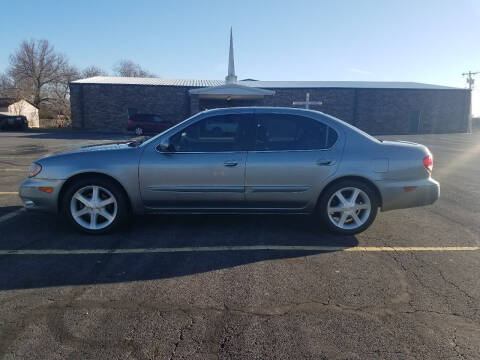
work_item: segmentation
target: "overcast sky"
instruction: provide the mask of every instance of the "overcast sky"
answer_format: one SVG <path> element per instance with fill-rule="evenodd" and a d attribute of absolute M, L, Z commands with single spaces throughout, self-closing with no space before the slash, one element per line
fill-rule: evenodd
<path fill-rule="evenodd" d="M 110 72 L 117 61 L 122 58 L 131 59 L 158 76 L 171 78 L 224 79 L 227 69 L 229 27 L 233 25 L 236 68 L 239 79 L 250 78 L 265 80 L 354 80 L 377 81 L 413 81 L 462 87 L 466 84 L 460 73 L 469 70 L 480 71 L 480 0 L 348 0 L 325 1 L 320 0 L 184 1 L 180 0 L 164 1 L 118 0 L 12 1 L 4 0 L 2 7 L 9 20 L 0 22 L 0 71 L 7 69 L 9 56 L 22 40 L 32 38 L 50 40 L 57 50 L 67 54 L 71 63 L 81 68 L 93 64 Z M 474 113 L 480 114 L 480 98 L 475 92 Z M 480 90 L 480 75 L 477 81 Z"/>

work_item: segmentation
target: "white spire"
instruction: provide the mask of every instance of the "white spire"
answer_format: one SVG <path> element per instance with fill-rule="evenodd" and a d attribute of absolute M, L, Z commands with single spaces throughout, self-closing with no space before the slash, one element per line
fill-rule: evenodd
<path fill-rule="evenodd" d="M 225 81 L 228 83 L 232 83 L 237 81 L 237 77 L 235 74 L 234 58 L 233 41 L 233 35 L 232 28 L 231 26 L 230 33 L 230 44 L 229 55 L 228 74 Z"/>

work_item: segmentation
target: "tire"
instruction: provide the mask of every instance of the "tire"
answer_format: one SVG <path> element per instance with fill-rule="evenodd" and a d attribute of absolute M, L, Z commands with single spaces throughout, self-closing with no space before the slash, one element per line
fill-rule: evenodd
<path fill-rule="evenodd" d="M 142 127 L 137 127 L 134 129 L 134 133 L 138 136 L 140 136 L 144 134 L 144 131 Z"/>
<path fill-rule="evenodd" d="M 129 212 L 128 201 L 122 189 L 115 183 L 109 179 L 99 178 L 85 178 L 74 182 L 69 186 L 64 195 L 62 201 L 61 211 L 69 223 L 78 231 L 89 234 L 102 234 L 111 232 L 119 228 L 126 220 Z M 98 201 L 93 201 L 95 189 L 97 194 Z M 102 207 L 98 202 L 104 202 L 106 205 Z M 78 200 L 81 196 L 83 200 Z"/>
<path fill-rule="evenodd" d="M 317 209 L 322 222 L 330 232 L 342 235 L 352 235 L 360 233 L 364 231 L 372 224 L 376 217 L 378 210 L 379 199 L 377 199 L 375 190 L 369 185 L 361 181 L 355 180 L 343 180 L 328 187 L 324 192 L 319 200 Z M 335 212 L 336 208 L 342 211 Z"/>

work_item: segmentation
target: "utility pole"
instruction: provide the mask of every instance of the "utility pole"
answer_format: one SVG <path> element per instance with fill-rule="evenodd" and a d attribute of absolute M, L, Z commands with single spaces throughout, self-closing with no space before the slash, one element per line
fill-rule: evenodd
<path fill-rule="evenodd" d="M 462 73 L 462 76 L 466 76 L 467 78 L 466 80 L 468 84 L 470 90 L 472 90 L 474 86 L 474 76 L 480 73 L 480 72 L 475 72 L 469 71 L 465 73 Z"/>
<path fill-rule="evenodd" d="M 467 81 L 470 92 L 470 98 L 473 94 L 474 83 L 475 81 L 474 76 L 480 73 L 480 72 L 475 72 L 469 71 L 465 73 L 462 73 L 462 76 L 466 76 L 467 77 L 466 81 Z M 468 119 L 468 130 L 467 128 L 468 133 L 472 133 L 472 120 L 471 97 L 470 100 L 470 113 Z"/>

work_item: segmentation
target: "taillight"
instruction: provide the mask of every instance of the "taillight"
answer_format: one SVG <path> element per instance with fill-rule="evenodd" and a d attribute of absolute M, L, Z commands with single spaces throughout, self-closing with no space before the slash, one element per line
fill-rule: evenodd
<path fill-rule="evenodd" d="M 423 158 L 423 164 L 429 173 L 431 173 L 433 168 L 433 157 L 431 155 L 427 155 L 427 156 Z"/>

